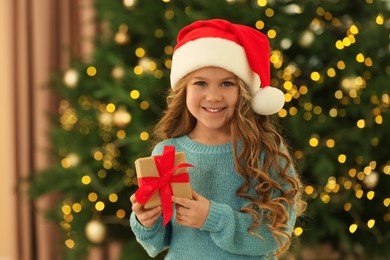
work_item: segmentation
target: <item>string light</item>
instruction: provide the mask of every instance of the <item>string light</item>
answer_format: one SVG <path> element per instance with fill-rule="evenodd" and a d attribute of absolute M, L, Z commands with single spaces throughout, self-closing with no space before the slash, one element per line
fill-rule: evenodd
<path fill-rule="evenodd" d="M 93 77 L 97 74 L 97 70 L 96 67 L 92 66 L 89 66 L 86 71 L 87 75 L 91 77 Z"/>
<path fill-rule="evenodd" d="M 149 134 L 146 132 L 141 132 L 140 135 L 140 139 L 143 141 L 145 141 L 149 139 Z"/>
<path fill-rule="evenodd" d="M 257 5 L 260 7 L 265 7 L 267 4 L 267 0 L 257 0 Z"/>
<path fill-rule="evenodd" d="M 137 2 L 137 0 L 123 0 L 123 2 L 124 6 L 128 9 L 133 9 L 135 6 Z"/>
<path fill-rule="evenodd" d="M 358 225 L 356 224 L 351 224 L 349 228 L 349 232 L 353 234 L 354 233 L 355 233 L 358 227 Z"/>
<path fill-rule="evenodd" d="M 82 209 L 82 205 L 79 203 L 74 203 L 72 206 L 72 210 L 76 213 L 80 213 Z"/>
<path fill-rule="evenodd" d="M 105 207 L 105 203 L 102 201 L 98 201 L 97 203 L 96 201 L 95 208 L 97 211 L 103 211 Z"/>
<path fill-rule="evenodd" d="M 87 185 L 91 183 L 91 179 L 90 176 L 86 175 L 82 177 L 81 182 L 85 185 Z"/>
<path fill-rule="evenodd" d="M 120 210 L 117 210 L 116 215 L 118 218 L 122 219 L 126 217 L 126 211 L 122 209 L 118 209 Z"/>
<path fill-rule="evenodd" d="M 64 243 L 67 248 L 72 249 L 74 248 L 75 244 L 74 240 L 70 239 L 66 239 Z"/>

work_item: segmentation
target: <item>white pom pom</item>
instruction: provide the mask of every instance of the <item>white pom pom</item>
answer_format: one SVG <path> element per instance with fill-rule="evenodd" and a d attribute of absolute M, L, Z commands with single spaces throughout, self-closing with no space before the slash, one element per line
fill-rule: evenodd
<path fill-rule="evenodd" d="M 269 115 L 274 114 L 280 111 L 284 105 L 285 101 L 284 93 L 280 90 L 276 88 L 268 86 L 269 87 L 264 87 L 259 89 L 255 94 L 253 97 L 252 102 L 252 107 L 254 111 L 258 114 L 263 115 Z"/>

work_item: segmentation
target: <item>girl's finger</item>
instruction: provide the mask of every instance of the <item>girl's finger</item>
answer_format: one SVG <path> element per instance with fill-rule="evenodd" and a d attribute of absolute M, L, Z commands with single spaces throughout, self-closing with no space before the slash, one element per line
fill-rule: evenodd
<path fill-rule="evenodd" d="M 131 194 L 130 200 L 133 205 L 136 201 L 136 198 L 134 193 L 132 196 Z"/>
<path fill-rule="evenodd" d="M 172 201 L 176 204 L 180 205 L 188 209 L 190 208 L 191 204 L 191 200 L 184 198 L 173 196 L 172 197 Z"/>

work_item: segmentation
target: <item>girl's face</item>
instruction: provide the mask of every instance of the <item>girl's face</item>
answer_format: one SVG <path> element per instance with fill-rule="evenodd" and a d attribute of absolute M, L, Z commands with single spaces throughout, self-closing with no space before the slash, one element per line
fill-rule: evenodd
<path fill-rule="evenodd" d="M 189 77 L 189 81 L 187 85 L 187 94 L 186 99 L 187 107 L 190 112 L 197 120 L 196 126 L 193 131 L 200 133 L 209 134 L 213 132 L 220 134 L 230 134 L 230 124 L 235 110 L 239 95 L 238 79 L 234 74 L 224 69 L 217 67 L 206 67 L 193 72 Z"/>

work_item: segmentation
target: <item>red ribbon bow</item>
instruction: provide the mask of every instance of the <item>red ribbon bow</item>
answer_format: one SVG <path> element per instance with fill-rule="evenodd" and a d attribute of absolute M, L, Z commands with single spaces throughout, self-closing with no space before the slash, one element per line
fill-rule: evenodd
<path fill-rule="evenodd" d="M 172 189 L 170 183 L 174 182 L 181 183 L 190 182 L 188 172 L 181 173 L 176 175 L 173 175 L 175 171 L 181 168 L 188 167 L 193 167 L 193 165 L 186 163 L 182 163 L 174 167 L 175 151 L 175 146 L 165 146 L 162 156 L 153 156 L 160 177 L 143 177 L 138 179 L 139 187 L 135 194 L 136 199 L 138 203 L 144 204 L 149 201 L 152 196 L 158 191 L 160 192 L 160 196 L 163 212 L 163 226 L 165 226 L 169 221 L 173 214 L 172 203 Z"/>

